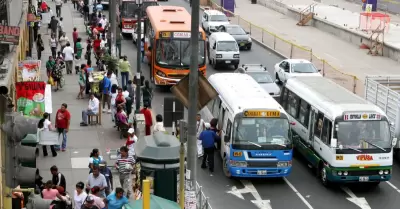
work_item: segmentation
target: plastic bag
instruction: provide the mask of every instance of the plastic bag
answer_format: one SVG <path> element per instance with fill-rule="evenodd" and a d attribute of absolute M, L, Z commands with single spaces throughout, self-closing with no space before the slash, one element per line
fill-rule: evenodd
<path fill-rule="evenodd" d="M 54 78 L 53 80 L 52 76 L 50 76 L 48 81 L 48 85 L 49 84 L 52 86 L 54 86 Z"/>

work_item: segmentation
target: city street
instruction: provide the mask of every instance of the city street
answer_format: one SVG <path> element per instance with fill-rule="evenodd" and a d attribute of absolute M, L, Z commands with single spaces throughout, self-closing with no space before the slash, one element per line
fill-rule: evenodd
<path fill-rule="evenodd" d="M 371 209 L 397 209 L 400 204 L 400 176 L 400 167 L 396 161 L 393 170 L 393 179 L 388 183 L 384 182 L 374 189 L 369 189 L 365 186 L 355 185 L 344 187 L 325 188 L 314 175 L 305 162 L 301 159 L 294 158 L 292 174 L 288 177 L 283 179 L 259 179 L 255 180 L 249 179 L 238 180 L 225 177 L 222 171 L 221 158 L 217 156 L 215 173 L 211 176 L 208 171 L 200 169 L 200 163 L 198 169 L 198 181 L 209 198 L 213 209 L 254 209 L 258 208 L 263 209 L 335 209 L 339 208 L 348 209 Z M 77 75 L 65 75 L 66 85 L 63 89 L 52 94 L 53 102 L 53 110 L 52 121 L 54 121 L 54 114 L 63 102 L 67 103 L 72 116 L 71 126 L 68 136 L 68 146 L 66 152 L 60 152 L 56 158 L 49 157 L 43 158 L 42 152 L 38 160 L 38 166 L 45 181 L 50 178 L 49 168 L 55 163 L 67 179 L 67 189 L 71 194 L 77 181 L 85 181 L 88 174 L 88 159 L 92 148 L 99 148 L 103 156 L 108 160 L 105 151 L 110 148 L 115 150 L 125 142 L 120 140 L 118 133 L 111 122 L 110 115 L 104 113 L 101 126 L 80 127 L 79 123 L 81 119 L 81 110 L 87 107 L 87 100 L 75 100 L 78 90 Z M 242 51 L 240 55 L 241 64 L 263 64 L 269 71 L 273 73 L 273 66 L 283 58 L 254 43 L 251 51 Z M 83 21 L 77 12 L 73 9 L 72 4 L 68 3 L 62 9 L 67 36 L 72 40 L 72 26 L 78 27 L 78 31 L 82 31 Z M 163 114 L 163 98 L 173 96 L 167 89 L 156 88 L 152 104 L 154 114 Z M 132 67 L 132 73 L 136 73 L 136 47 L 127 36 L 122 42 L 122 54 L 127 55 Z M 183 6 L 190 12 L 189 4 L 183 0 L 170 0 L 166 2 L 160 2 L 161 5 Z M 207 76 L 217 73 L 233 72 L 233 69 L 220 69 L 216 70 L 207 64 Z M 46 49 L 42 56 L 43 74 L 45 70 L 44 64 L 50 53 L 47 44 Z M 144 76 L 149 80 L 149 69 L 146 62 L 142 67 Z M 46 45 L 49 36 L 44 35 L 43 39 Z M 48 2 L 52 7 L 54 2 Z M 84 33 L 80 33 L 84 38 L 86 40 Z"/>

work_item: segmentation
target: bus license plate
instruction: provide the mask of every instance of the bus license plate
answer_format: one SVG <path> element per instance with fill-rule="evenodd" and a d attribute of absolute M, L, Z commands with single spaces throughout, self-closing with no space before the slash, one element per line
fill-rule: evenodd
<path fill-rule="evenodd" d="M 267 173 L 267 171 L 265 170 L 258 170 L 257 173 L 257 175 L 266 175 Z"/>
<path fill-rule="evenodd" d="M 360 182 L 365 182 L 369 181 L 369 177 L 367 176 L 360 176 L 359 179 Z"/>
<path fill-rule="evenodd" d="M 230 63 L 232 62 L 230 61 L 225 61 L 225 63 L 229 64 Z"/>

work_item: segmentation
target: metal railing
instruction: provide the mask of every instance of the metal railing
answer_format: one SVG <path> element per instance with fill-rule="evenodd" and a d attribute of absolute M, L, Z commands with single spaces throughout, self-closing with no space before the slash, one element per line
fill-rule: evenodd
<path fill-rule="evenodd" d="M 208 4 L 211 9 L 218 10 L 226 14 L 229 18 L 231 24 L 236 24 L 241 26 L 245 31 L 249 32 L 253 40 L 261 43 L 271 49 L 277 52 L 281 55 L 286 58 L 293 58 L 304 59 L 308 60 L 314 64 L 318 69 L 320 69 L 323 76 L 332 80 L 347 89 L 353 92 L 362 96 L 364 92 L 363 82 L 354 75 L 344 72 L 336 67 L 335 67 L 322 58 L 313 53 L 312 49 L 305 46 L 301 46 L 283 38 L 272 32 L 266 29 L 256 25 L 237 15 L 223 8 L 213 1 L 209 0 Z"/>
<path fill-rule="evenodd" d="M 199 185 L 197 181 L 196 184 L 196 198 L 197 202 L 196 207 L 198 209 L 212 209 L 212 208 L 209 202 L 209 198 L 205 196 L 205 195 L 202 189 L 202 186 Z"/>

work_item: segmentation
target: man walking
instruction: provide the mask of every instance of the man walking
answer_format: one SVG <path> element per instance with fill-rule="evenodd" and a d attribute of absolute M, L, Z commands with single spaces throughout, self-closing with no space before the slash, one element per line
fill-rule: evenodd
<path fill-rule="evenodd" d="M 64 103 L 60 106 L 62 107 L 57 111 L 55 118 L 56 116 L 56 122 L 55 126 L 58 130 L 58 132 L 60 135 L 61 133 L 63 138 L 61 146 L 61 151 L 63 151 L 63 153 L 66 149 L 67 137 L 67 133 L 69 129 L 71 116 L 68 110 L 67 109 L 67 105 L 68 104 Z"/>
<path fill-rule="evenodd" d="M 108 109 L 108 113 L 111 113 L 111 96 L 110 98 L 112 84 L 110 79 L 112 75 L 112 71 L 108 71 L 107 74 L 107 76 L 103 78 L 103 87 L 102 85 L 103 91 L 103 112 L 106 112 L 105 105 L 107 102 Z"/>
<path fill-rule="evenodd" d="M 55 1 L 56 9 L 56 15 L 57 17 L 61 17 L 61 10 L 62 4 L 62 0 L 53 0 Z"/>
<path fill-rule="evenodd" d="M 55 37 L 57 35 L 58 21 L 55 17 L 56 16 L 52 16 L 50 22 L 51 35 L 52 34 L 54 34 Z"/>
<path fill-rule="evenodd" d="M 97 185 L 100 189 L 99 197 L 104 198 L 106 197 L 105 191 L 108 185 L 105 177 L 103 174 L 101 174 L 98 166 L 93 166 L 92 173 L 89 174 L 87 182 L 86 189 L 90 189 L 89 190 Z"/>
<path fill-rule="evenodd" d="M 64 60 L 66 64 L 66 70 L 67 74 L 72 74 L 73 65 L 74 55 L 74 49 L 71 47 L 69 42 L 67 42 L 66 46 L 63 50 L 62 52 L 64 56 Z"/>
<path fill-rule="evenodd" d="M 127 193 L 126 192 L 126 197 L 129 198 L 132 193 L 132 177 L 131 173 L 132 173 L 134 167 L 135 161 L 132 156 L 128 155 L 129 149 L 125 146 L 124 146 L 120 148 L 120 156 L 117 160 L 116 163 L 116 167 L 118 168 L 120 180 L 120 183 L 122 187 Z"/>
<path fill-rule="evenodd" d="M 63 18 L 61 17 L 59 18 L 58 27 L 58 38 L 59 40 L 64 33 L 64 26 L 62 20 L 63 22 Z"/>
<path fill-rule="evenodd" d="M 205 169 L 207 167 L 206 163 L 208 162 L 209 171 L 212 172 L 214 171 L 214 152 L 215 146 L 214 144 L 216 140 L 220 140 L 220 137 L 212 130 L 210 130 L 211 125 L 209 123 L 205 123 L 205 126 L 206 130 L 202 131 L 199 137 L 200 141 L 202 141 L 202 145 L 204 149 L 204 156 L 202 160 L 201 168 Z"/>

